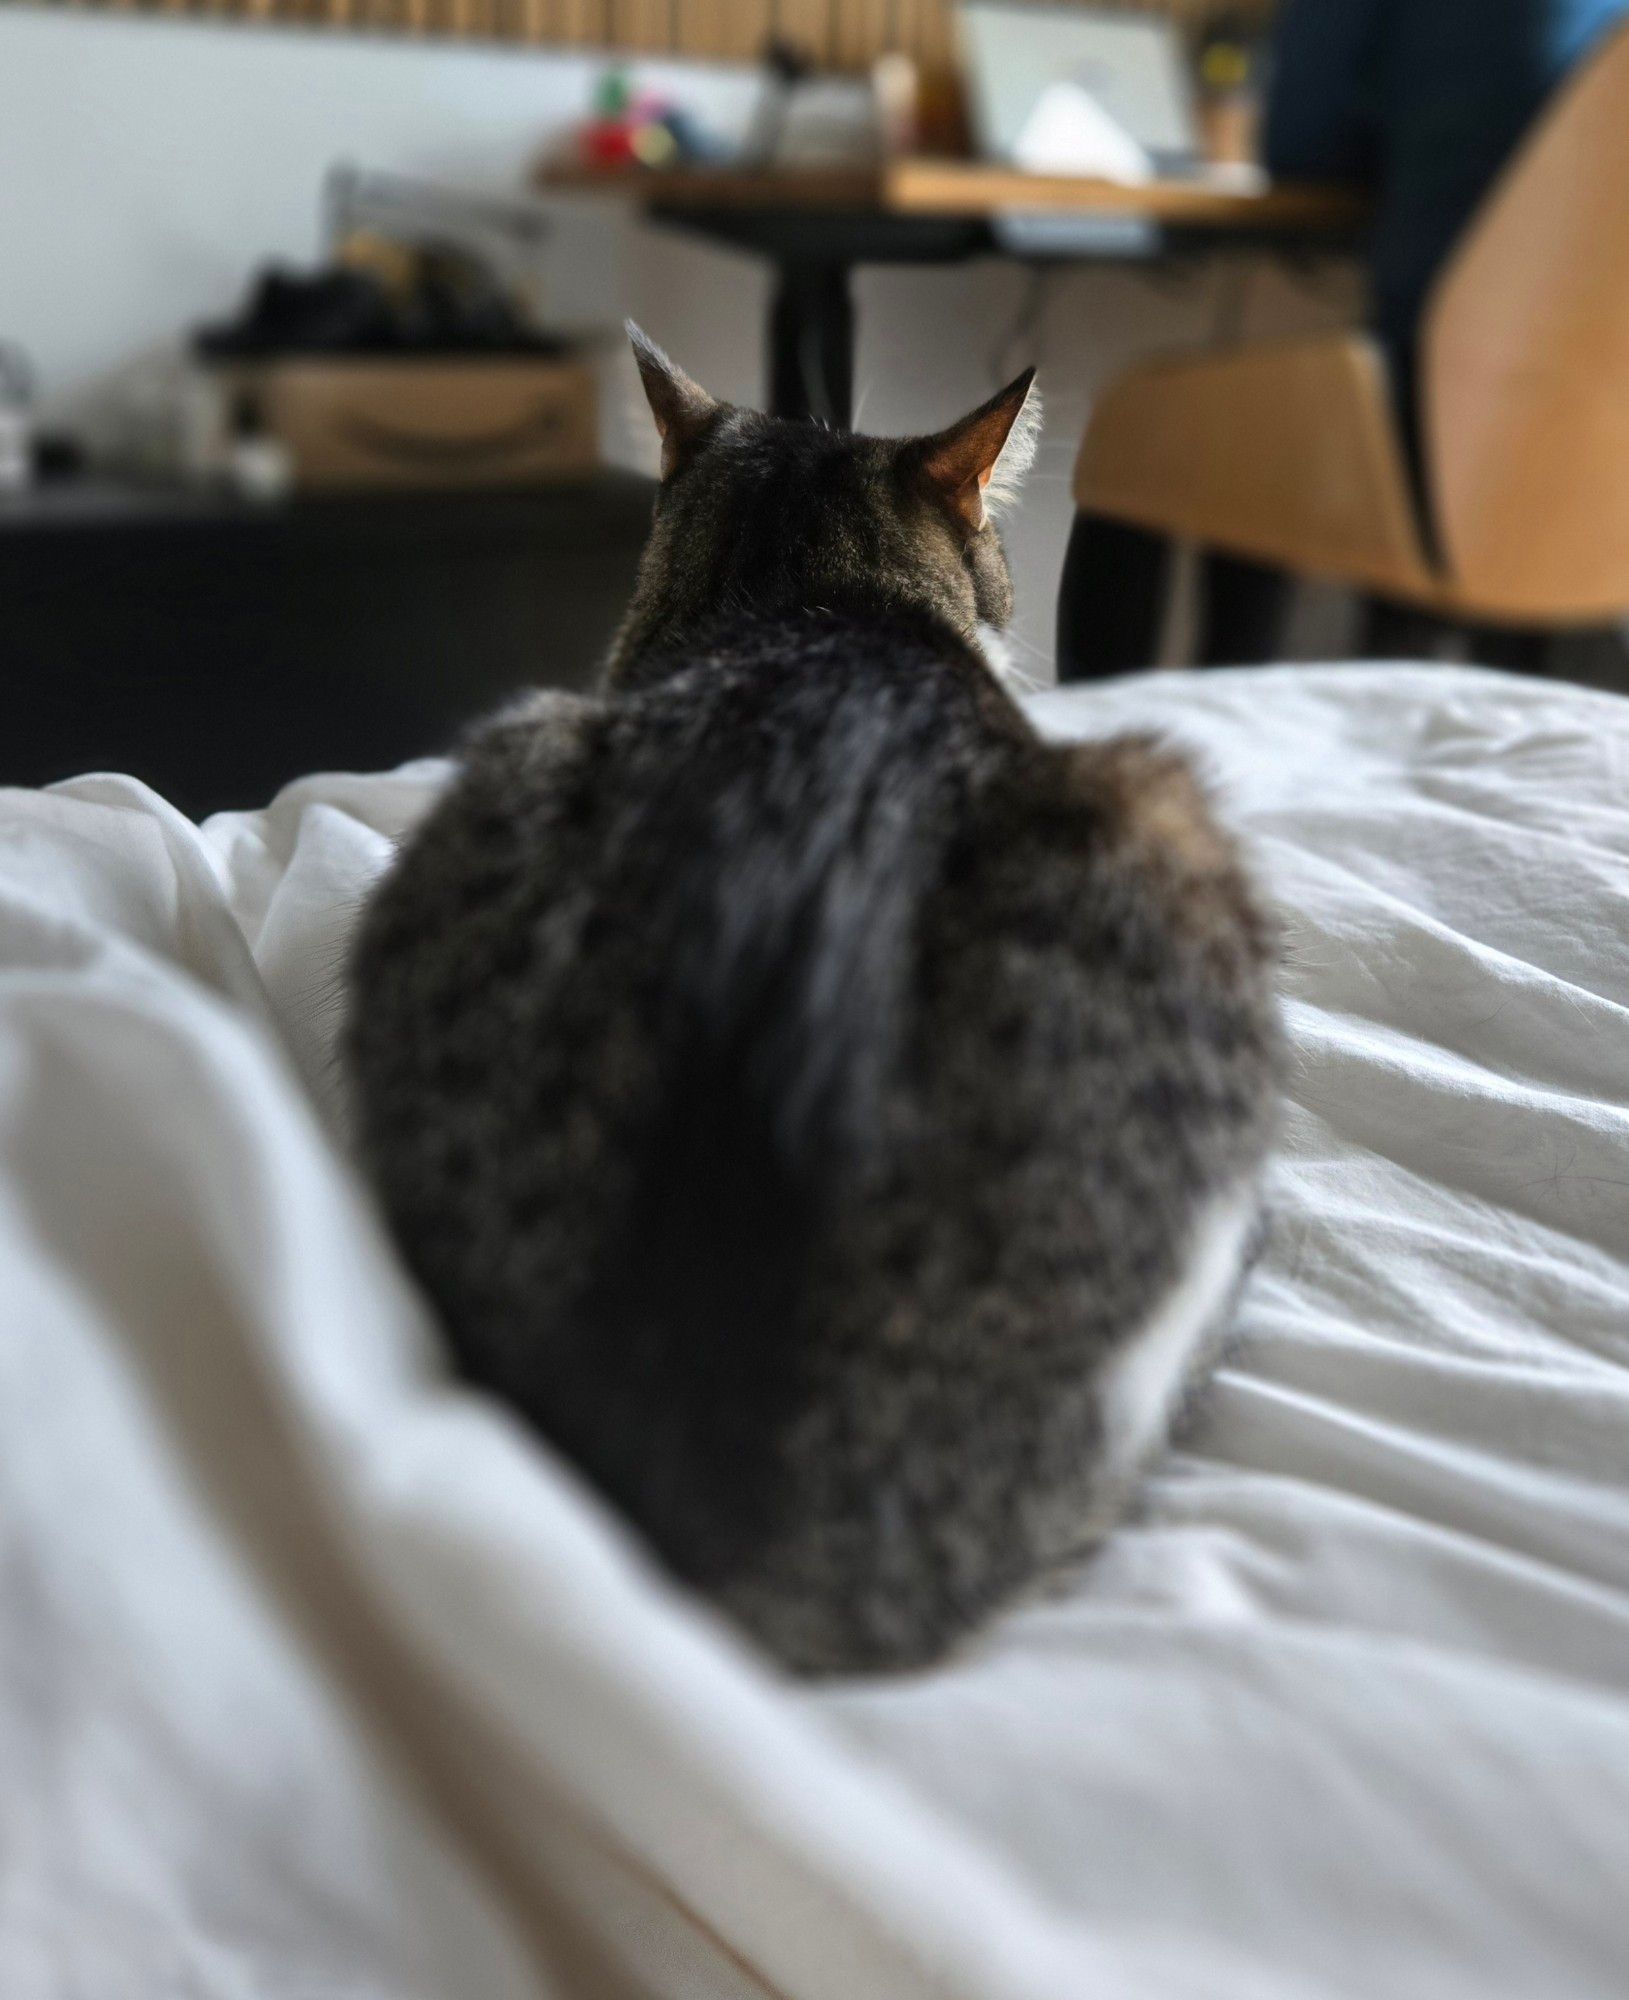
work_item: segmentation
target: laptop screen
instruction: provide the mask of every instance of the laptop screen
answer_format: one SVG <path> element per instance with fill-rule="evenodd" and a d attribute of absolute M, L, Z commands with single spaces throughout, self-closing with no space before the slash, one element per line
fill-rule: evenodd
<path fill-rule="evenodd" d="M 1009 160 L 1044 90 L 1056 82 L 1076 83 L 1166 171 L 1188 171 L 1198 165 L 1200 154 L 1191 91 L 1181 38 L 1172 21 L 1153 14 L 1102 11 L 1013 0 L 963 0 L 958 10 L 976 140 L 986 157 Z"/>

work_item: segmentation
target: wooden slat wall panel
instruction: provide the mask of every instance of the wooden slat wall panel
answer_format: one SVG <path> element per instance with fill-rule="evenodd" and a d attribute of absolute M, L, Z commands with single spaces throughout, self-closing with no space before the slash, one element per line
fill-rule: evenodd
<path fill-rule="evenodd" d="M 680 16 L 680 0 L 612 0 L 608 28 L 611 46 L 654 52 L 668 52 L 677 47 Z"/>
<path fill-rule="evenodd" d="M 806 51 L 817 64 L 825 67 L 834 61 L 835 6 L 832 0 L 774 0 L 772 17 L 775 35 Z"/>
<path fill-rule="evenodd" d="M 941 73 L 954 64 L 953 0 L 57 0 L 57 4 L 197 16 L 234 16 L 346 29 L 439 35 L 684 55 L 701 59 L 752 61 L 772 33 L 799 45 L 821 65 L 859 72 L 884 50 L 900 49 L 916 57 L 928 75 Z M 1093 4 L 1161 12 L 1189 25 L 1222 11 L 1267 16 L 1273 1 L 1269 0 L 1093 0 Z M 1067 6 L 1072 0 L 1048 0 L 1048 4 Z"/>

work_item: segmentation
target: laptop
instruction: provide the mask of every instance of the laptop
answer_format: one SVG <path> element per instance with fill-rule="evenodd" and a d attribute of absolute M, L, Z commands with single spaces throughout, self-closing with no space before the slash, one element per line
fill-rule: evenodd
<path fill-rule="evenodd" d="M 1161 177 L 1198 175 L 1203 158 L 1182 37 L 1171 20 L 1155 13 L 1099 10 L 1020 0 L 961 0 L 958 11 L 976 143 L 985 157 L 1011 162 L 1021 136 L 1047 88 L 1062 81 L 1077 85 L 1142 148 Z"/>

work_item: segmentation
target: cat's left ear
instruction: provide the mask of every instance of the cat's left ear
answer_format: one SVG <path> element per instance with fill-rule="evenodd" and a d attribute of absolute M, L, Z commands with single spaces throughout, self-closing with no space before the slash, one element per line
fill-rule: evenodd
<path fill-rule="evenodd" d="M 983 528 L 989 511 L 1015 496 L 1020 481 L 1034 459 L 1041 425 L 1041 399 L 1034 387 L 1035 369 L 1031 367 L 972 413 L 919 445 L 921 469 L 930 485 L 970 529 Z"/>
<path fill-rule="evenodd" d="M 664 480 L 672 475 L 689 445 L 695 441 L 719 406 L 716 401 L 680 368 L 630 319 L 625 326 L 662 445 L 661 475 Z"/>

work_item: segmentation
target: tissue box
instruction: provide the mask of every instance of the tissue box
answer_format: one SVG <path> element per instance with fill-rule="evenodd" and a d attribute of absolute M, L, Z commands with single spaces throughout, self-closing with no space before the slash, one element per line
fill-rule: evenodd
<path fill-rule="evenodd" d="M 359 354 L 224 363 L 211 366 L 221 439 L 246 432 L 271 437 L 289 453 L 295 485 L 301 490 L 446 488 L 537 485 L 585 478 L 599 458 L 595 376 L 584 362 L 519 356 L 393 357 Z"/>

